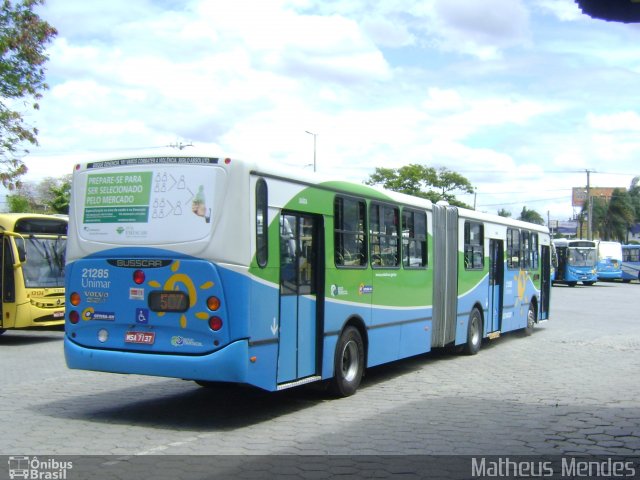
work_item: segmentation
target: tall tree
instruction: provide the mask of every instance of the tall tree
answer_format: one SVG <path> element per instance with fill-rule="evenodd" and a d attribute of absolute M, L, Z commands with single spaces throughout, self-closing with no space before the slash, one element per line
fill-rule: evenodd
<path fill-rule="evenodd" d="M 631 198 L 628 192 L 624 189 L 618 188 L 613 191 L 611 199 L 605 203 L 605 214 L 599 227 L 599 231 L 603 240 L 612 240 L 622 242 L 626 241 L 628 228 L 635 222 L 635 212 Z"/>
<path fill-rule="evenodd" d="M 592 217 L 592 230 L 595 238 L 603 240 L 611 240 L 625 242 L 628 230 L 635 222 L 638 217 L 636 207 L 638 203 L 636 196 L 636 189 L 632 187 L 629 191 L 622 188 L 614 189 L 610 198 L 606 197 L 591 197 L 592 207 L 591 206 Z M 584 204 L 582 211 L 583 215 L 588 215 L 589 210 L 588 204 Z"/>
<path fill-rule="evenodd" d="M 509 211 L 503 208 L 502 208 L 497 212 L 498 216 L 510 218 L 512 215 L 513 214 Z"/>
<path fill-rule="evenodd" d="M 23 182 L 14 189 L 12 194 L 7 196 L 7 205 L 10 212 L 18 212 L 51 213 L 68 214 L 71 185 L 71 173 L 58 178 L 50 177 L 43 178 L 39 183 L 31 182 Z"/>
<path fill-rule="evenodd" d="M 545 223 L 544 219 L 539 213 L 534 210 L 528 210 L 524 205 L 522 211 L 518 219 L 524 221 L 540 225 L 544 225 Z"/>
<path fill-rule="evenodd" d="M 374 173 L 364 182 L 368 185 L 381 185 L 385 188 L 410 195 L 426 198 L 434 202 L 444 200 L 453 205 L 470 208 L 470 206 L 456 199 L 454 192 L 459 191 L 463 193 L 474 193 L 473 187 L 468 179 L 457 173 L 444 168 L 437 169 L 417 164 L 411 164 L 397 169 L 383 168 L 377 167 Z"/>
<path fill-rule="evenodd" d="M 28 151 L 24 144 L 37 145 L 38 130 L 25 122 L 21 108 L 39 109 L 38 101 L 42 96 L 42 92 L 48 88 L 45 82 L 45 64 L 48 59 L 44 49 L 58 32 L 34 12 L 35 7 L 43 4 L 44 0 L 1 0 L 0 10 L 0 180 L 4 186 L 12 190 L 19 184 L 19 179 L 27 170 L 22 158 Z"/>
<path fill-rule="evenodd" d="M 640 222 L 640 176 L 635 176 L 632 181 L 630 187 L 628 191 L 631 203 L 633 207 L 635 216 L 634 223 Z"/>
<path fill-rule="evenodd" d="M 50 197 L 46 204 L 53 213 L 65 214 L 69 214 L 69 207 L 71 187 L 71 175 L 68 175 L 61 179 L 58 183 L 50 185 L 49 189 Z"/>

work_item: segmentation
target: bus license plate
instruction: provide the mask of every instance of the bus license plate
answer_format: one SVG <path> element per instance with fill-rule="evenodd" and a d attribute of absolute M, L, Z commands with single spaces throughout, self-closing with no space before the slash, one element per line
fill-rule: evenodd
<path fill-rule="evenodd" d="M 155 340 L 155 333 L 151 332 L 126 332 L 125 338 L 125 342 L 128 343 L 143 344 L 152 345 Z"/>

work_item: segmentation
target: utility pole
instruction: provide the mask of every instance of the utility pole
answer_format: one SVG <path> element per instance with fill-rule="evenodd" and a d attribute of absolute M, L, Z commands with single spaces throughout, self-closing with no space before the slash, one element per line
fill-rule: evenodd
<path fill-rule="evenodd" d="M 591 170 L 587 169 L 585 171 L 587 175 L 587 190 L 588 212 L 588 240 L 592 240 L 592 213 L 593 215 L 592 201 L 590 189 L 590 176 Z"/>

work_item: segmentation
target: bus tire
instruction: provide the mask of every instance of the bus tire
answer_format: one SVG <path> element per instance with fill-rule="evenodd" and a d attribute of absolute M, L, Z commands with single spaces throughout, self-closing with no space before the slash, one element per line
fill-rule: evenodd
<path fill-rule="evenodd" d="M 337 396 L 344 397 L 349 396 L 354 394 L 360 384 L 364 371 L 364 344 L 359 331 L 354 326 L 349 326 L 343 332 L 339 338 L 336 348 L 334 359 L 334 377 L 331 382 L 331 392 Z"/>
<path fill-rule="evenodd" d="M 569 287 L 575 287 L 577 284 L 577 282 L 568 282 Z"/>
<path fill-rule="evenodd" d="M 466 355 L 476 355 L 480 349 L 482 340 L 482 316 L 478 308 L 474 307 L 471 312 L 469 318 L 467 336 L 467 340 L 463 350 Z"/>
<path fill-rule="evenodd" d="M 527 315 L 527 324 L 524 330 L 524 335 L 529 336 L 533 334 L 537 316 L 535 311 L 534 304 L 530 304 Z"/>
<path fill-rule="evenodd" d="M 591 286 L 595 284 L 597 282 L 591 281 L 583 281 L 585 282 L 581 282 L 586 286 Z"/>
<path fill-rule="evenodd" d="M 4 332 L 5 334 L 6 329 L 0 329 L 0 334 L 1 336 Z"/>

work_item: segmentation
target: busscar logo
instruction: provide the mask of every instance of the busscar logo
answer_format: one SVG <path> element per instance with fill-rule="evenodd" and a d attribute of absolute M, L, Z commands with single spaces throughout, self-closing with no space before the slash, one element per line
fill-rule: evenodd
<path fill-rule="evenodd" d="M 123 259 L 108 259 L 107 263 L 114 266 L 122 268 L 161 268 L 170 265 L 172 262 L 172 260 L 162 259 L 155 259 L 125 258 Z"/>
<path fill-rule="evenodd" d="M 67 480 L 67 472 L 73 468 L 73 462 L 69 461 L 61 461 L 53 458 L 41 459 L 37 457 L 21 456 L 9 456 L 8 462 L 9 476 L 10 479 L 21 478 L 39 480 Z"/>

